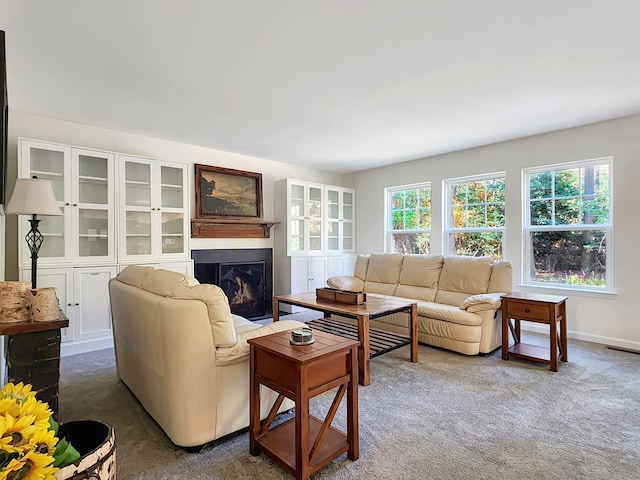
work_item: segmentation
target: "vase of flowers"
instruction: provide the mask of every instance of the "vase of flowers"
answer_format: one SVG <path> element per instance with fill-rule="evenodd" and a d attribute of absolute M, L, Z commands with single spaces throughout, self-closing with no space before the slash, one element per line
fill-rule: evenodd
<path fill-rule="evenodd" d="M 66 475 L 64 468 L 71 467 L 70 472 L 79 473 L 84 456 L 71 443 L 75 441 L 82 446 L 81 450 L 86 447 L 84 438 L 73 434 L 74 428 L 63 427 L 54 420 L 49 405 L 36 399 L 36 393 L 32 391 L 31 385 L 7 383 L 0 391 L 0 480 L 58 480 L 72 477 Z M 103 478 L 115 478 L 115 450 L 114 453 L 113 476 Z M 88 448 L 92 451 L 97 449 L 92 446 Z"/>

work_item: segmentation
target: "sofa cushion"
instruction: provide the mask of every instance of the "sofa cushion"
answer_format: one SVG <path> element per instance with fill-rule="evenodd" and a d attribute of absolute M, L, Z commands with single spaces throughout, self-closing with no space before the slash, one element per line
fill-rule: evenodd
<path fill-rule="evenodd" d="M 161 269 L 156 269 L 145 278 L 140 286 L 142 289 L 161 296 L 167 297 L 171 297 L 175 296 L 175 288 L 179 286 L 185 286 L 198 285 L 199 283 L 196 279 L 177 272 Z"/>
<path fill-rule="evenodd" d="M 126 284 L 140 288 L 144 281 L 151 273 L 155 271 L 154 268 L 147 266 L 143 266 L 131 265 L 126 267 L 118 274 L 117 279 L 122 282 Z"/>
<path fill-rule="evenodd" d="M 461 310 L 458 306 L 439 304 L 441 303 L 425 302 L 418 302 L 417 304 L 418 316 L 432 318 L 458 324 L 472 326 L 481 325 L 483 319 L 478 314 L 470 312 L 466 310 Z"/>
<path fill-rule="evenodd" d="M 223 366 L 230 365 L 244 361 L 248 359 L 250 350 L 250 346 L 247 342 L 248 339 L 255 338 L 270 334 L 305 327 L 304 323 L 293 320 L 282 320 L 284 321 L 273 322 L 256 329 L 245 331 L 239 334 L 237 343 L 233 346 L 229 348 L 221 348 L 216 350 L 216 362 L 217 366 Z"/>
<path fill-rule="evenodd" d="M 391 284 L 395 285 L 399 280 L 404 255 L 400 254 L 372 254 L 369 259 L 366 278 L 366 282 Z"/>
<path fill-rule="evenodd" d="M 436 302 L 451 305 L 459 306 L 465 298 L 471 295 L 487 292 L 491 275 L 492 264 L 496 261 L 490 257 L 465 257 L 452 256 L 444 258 L 443 266 L 439 281 L 439 290 L 436 296 Z"/>
<path fill-rule="evenodd" d="M 202 284 L 190 286 L 184 284 L 174 285 L 172 297 L 179 299 L 193 299 L 202 301 L 206 305 L 215 346 L 218 348 L 228 348 L 234 346 L 237 341 L 236 331 L 230 309 L 227 297 L 221 288 L 215 285 L 207 284 Z"/>
<path fill-rule="evenodd" d="M 438 283 L 443 263 L 443 257 L 440 255 L 405 255 L 400 274 L 400 279 L 395 291 L 395 295 L 403 297 L 419 299 L 426 301 L 434 301 L 437 291 Z"/>
<path fill-rule="evenodd" d="M 366 278 L 369 260 L 369 256 L 360 254 L 356 259 L 353 276 L 354 276 L 364 281 Z"/>

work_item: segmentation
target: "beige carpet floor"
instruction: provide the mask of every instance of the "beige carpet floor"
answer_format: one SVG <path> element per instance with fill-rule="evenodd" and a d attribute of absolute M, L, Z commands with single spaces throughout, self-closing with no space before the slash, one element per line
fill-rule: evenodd
<path fill-rule="evenodd" d="M 371 360 L 371 386 L 359 387 L 360 459 L 352 462 L 343 455 L 313 476 L 313 480 L 338 479 L 587 479 L 640 480 L 640 355 L 605 349 L 602 345 L 570 340 L 568 364 L 561 364 L 559 373 L 551 373 L 546 365 L 519 360 L 502 361 L 498 352 L 488 356 L 469 357 L 420 345 L 418 365 L 408 362 L 408 346 Z M 97 419 L 112 425 L 116 433 L 118 478 L 122 480 L 203 479 L 292 479 L 265 456 L 254 457 L 249 454 L 247 430 L 207 445 L 198 453 L 190 453 L 174 446 L 116 376 L 112 349 L 62 358 L 61 366 L 60 420 Z M 334 395 L 323 394 L 312 401 L 312 413 L 323 417 Z M 339 428 L 345 428 L 344 412 L 341 406 L 334 423 Z M 532 335 L 537 341 L 544 342 L 545 338 Z"/>

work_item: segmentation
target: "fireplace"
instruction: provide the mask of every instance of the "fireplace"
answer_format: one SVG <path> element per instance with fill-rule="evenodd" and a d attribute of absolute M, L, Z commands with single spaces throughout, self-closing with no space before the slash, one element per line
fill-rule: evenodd
<path fill-rule="evenodd" d="M 273 278 L 272 249 L 208 249 L 206 250 L 191 250 L 191 256 L 194 261 L 194 269 L 195 277 L 201 283 L 207 283 L 217 285 L 223 290 L 229 300 L 231 312 L 252 320 L 272 317 L 272 282 Z"/>

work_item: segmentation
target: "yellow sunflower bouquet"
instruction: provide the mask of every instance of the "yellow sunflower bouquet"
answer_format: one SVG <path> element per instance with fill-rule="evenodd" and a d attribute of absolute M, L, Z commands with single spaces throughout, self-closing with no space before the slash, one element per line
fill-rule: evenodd
<path fill-rule="evenodd" d="M 30 385 L 7 383 L 0 391 L 0 480 L 55 480 L 55 473 L 59 467 L 73 463 L 81 456 L 65 439 L 59 440 L 57 436 L 58 425 L 52 417 L 52 412 L 47 403 L 38 400 Z"/>

